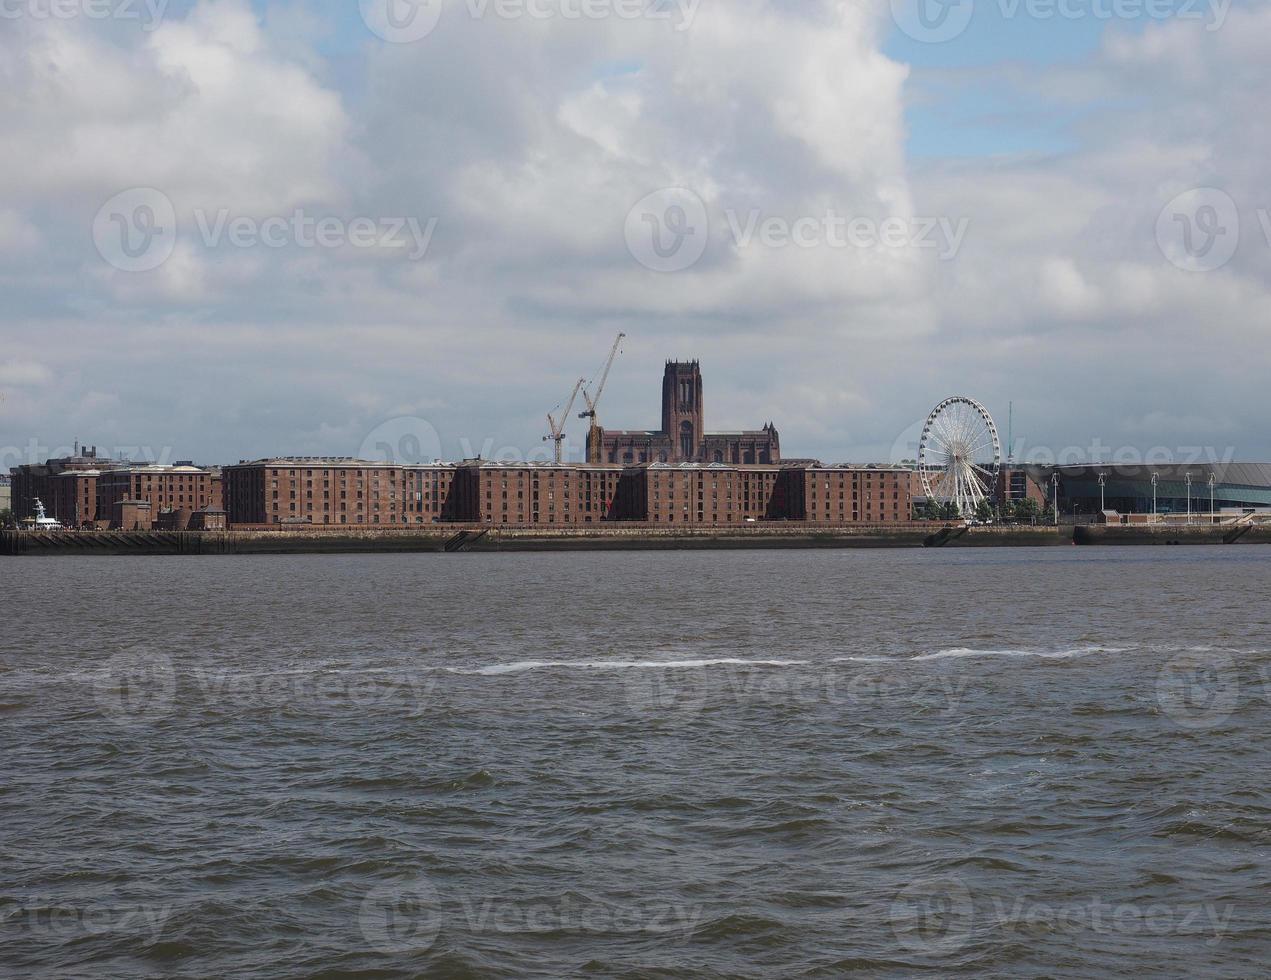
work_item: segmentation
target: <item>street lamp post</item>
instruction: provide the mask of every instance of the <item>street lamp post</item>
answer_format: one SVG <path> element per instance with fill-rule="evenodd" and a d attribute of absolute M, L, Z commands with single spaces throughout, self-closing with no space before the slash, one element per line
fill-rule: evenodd
<path fill-rule="evenodd" d="M 1101 492 L 1101 513 L 1106 511 L 1106 473 L 1100 473 L 1098 480 Z"/>
<path fill-rule="evenodd" d="M 1191 491 L 1192 485 L 1192 475 L 1189 470 L 1186 474 L 1187 496 L 1187 524 L 1192 525 L 1192 495 Z"/>
<path fill-rule="evenodd" d="M 1210 520 L 1211 526 L 1215 521 L 1215 484 L 1216 482 L 1214 473 L 1211 471 L 1208 482 L 1210 493 Z"/>
<path fill-rule="evenodd" d="M 1054 513 L 1054 526 L 1059 527 L 1059 521 L 1058 498 L 1057 499 L 1059 480 L 1057 472 L 1052 475 L 1053 496 L 1052 494 L 1052 505 Z"/>
<path fill-rule="evenodd" d="M 1152 508 L 1153 520 L 1153 524 L 1157 523 L 1157 501 L 1158 473 L 1154 471 L 1152 474 L 1153 503 Z"/>

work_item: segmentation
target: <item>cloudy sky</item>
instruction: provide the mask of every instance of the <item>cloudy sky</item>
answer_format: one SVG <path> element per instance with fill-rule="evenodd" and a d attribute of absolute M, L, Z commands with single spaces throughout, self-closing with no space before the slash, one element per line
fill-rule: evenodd
<path fill-rule="evenodd" d="M 0 448 L 5 466 L 81 441 L 211 464 L 275 454 L 359 454 L 382 444 L 436 446 L 443 456 L 541 454 L 546 414 L 600 367 L 617 332 L 628 333 L 600 412 L 610 427 L 657 426 L 661 367 L 667 357 L 702 360 L 710 429 L 779 425 L 784 453 L 840 461 L 901 459 L 925 413 L 946 394 L 969 394 L 985 403 L 1024 456 L 1162 452 L 1271 459 L 1267 373 L 1271 358 L 1271 58 L 1271 8 L 1216 0 L 450 0 L 279 3 L 203 0 L 0 0 Z M 572 420 L 570 450 L 579 456 L 583 423 Z"/>

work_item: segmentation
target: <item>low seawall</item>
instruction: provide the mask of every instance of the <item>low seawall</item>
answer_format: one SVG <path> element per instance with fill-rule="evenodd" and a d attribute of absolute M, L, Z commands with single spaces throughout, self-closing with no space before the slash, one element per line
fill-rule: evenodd
<path fill-rule="evenodd" d="M 233 554 L 445 553 L 508 552 L 790 549 L 984 548 L 988 547 L 1198 545 L 1271 544 L 1271 526 L 1176 526 L 962 527 L 916 524 L 869 527 L 832 528 L 791 525 L 728 528 L 655 528 L 642 526 L 546 529 L 467 527 L 437 527 L 409 530 L 241 530 L 194 532 L 59 531 L 55 532 L 0 531 L 0 555 L 129 554 L 206 555 Z"/>
<path fill-rule="evenodd" d="M 1245 525 L 1231 525 L 1103 525 L 1079 526 L 1074 529 L 1073 539 L 1075 544 L 1086 546 L 1173 546 L 1198 545 L 1271 544 L 1271 525 Z"/>
<path fill-rule="evenodd" d="M 1072 545 L 1071 535 L 1049 527 L 973 528 L 918 524 L 869 527 L 832 528 L 791 525 L 729 528 L 651 528 L 642 526 L 546 529 L 467 527 L 439 527 L 411 530 L 241 530 L 194 532 L 59 531 L 55 532 L 6 531 L 0 534 L 0 554 L 17 555 L 99 554 L 104 555 L 151 554 L 185 555 L 250 554 L 428 553 L 689 550 L 1014 547 Z"/>
<path fill-rule="evenodd" d="M 98 554 L 103 555 L 156 554 L 179 555 L 404 552 L 444 552 L 447 544 L 455 535 L 455 531 L 347 532 L 339 533 L 240 531 L 145 532 L 104 531 L 90 532 L 75 531 L 47 532 L 7 531 L 0 533 L 0 553 L 14 555 Z"/>

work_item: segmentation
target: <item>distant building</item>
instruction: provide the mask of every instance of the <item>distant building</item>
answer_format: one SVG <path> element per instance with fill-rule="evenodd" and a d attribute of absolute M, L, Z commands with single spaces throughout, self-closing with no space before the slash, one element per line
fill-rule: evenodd
<path fill-rule="evenodd" d="M 624 519 L 619 495 L 624 476 L 624 467 L 607 465 L 586 466 L 510 463 L 469 460 L 457 467 L 455 486 L 455 512 L 460 520 L 477 523 L 540 526 L 547 527 L 594 523 Z"/>
<path fill-rule="evenodd" d="M 667 363 L 664 373 L 662 396 L 662 424 L 659 430 L 627 431 L 596 429 L 588 437 L 587 459 L 615 465 L 629 465 L 647 463 L 716 463 L 736 465 L 769 465 L 780 463 L 779 435 L 771 421 L 759 430 L 724 433 L 706 433 L 702 377 L 699 361 Z M 598 447 L 592 440 L 599 439 Z"/>
<path fill-rule="evenodd" d="M 721 525 L 789 519 L 791 486 L 787 473 L 778 465 L 733 466 L 720 463 L 682 463 L 678 464 L 655 463 L 627 468 L 624 473 L 619 511 L 620 519 L 662 525 Z"/>
<path fill-rule="evenodd" d="M 919 483 L 915 471 L 905 467 L 861 466 L 784 467 L 783 473 L 789 485 L 788 497 L 789 519 L 834 525 L 908 522 L 913 518 L 913 503 Z"/>
<path fill-rule="evenodd" d="M 10 479 L 4 476 L 0 476 L 0 512 L 12 510 L 12 489 Z"/>
<path fill-rule="evenodd" d="M 173 464 L 123 464 L 101 472 L 96 478 L 96 508 L 99 521 L 109 521 L 112 527 L 128 527 L 128 518 L 118 519 L 117 504 L 144 502 L 149 505 L 147 513 L 151 527 L 167 512 L 181 511 L 186 513 L 186 525 L 189 513 L 209 508 L 218 509 L 222 508 L 219 472 L 184 461 Z M 133 508 L 126 513 L 141 515 L 141 508 Z M 164 526 L 175 524 L 172 518 L 164 518 Z"/>
<path fill-rule="evenodd" d="M 593 465 L 499 462 L 476 459 L 457 464 L 403 466 L 352 459 L 283 457 L 242 463 L 225 468 L 226 509 L 230 526 L 403 528 L 446 523 L 549 528 L 624 522 L 672 526 L 692 525 L 723 526 L 766 521 L 797 521 L 833 525 L 904 522 L 911 519 L 914 471 L 889 467 L 846 466 L 838 467 L 709 463 Z"/>
<path fill-rule="evenodd" d="M 109 522 L 111 529 L 130 531 L 148 531 L 154 527 L 152 506 L 149 500 L 120 499 L 112 501 Z"/>
<path fill-rule="evenodd" d="M 1212 497 L 1215 512 L 1250 513 L 1271 509 L 1271 463 L 1201 462 L 1192 464 L 1086 464 L 1057 466 L 1034 464 L 1023 466 L 1032 482 L 1049 494 L 1053 493 L 1054 479 L 1058 479 L 1059 510 L 1061 514 L 1095 516 L 1106 510 L 1123 515 L 1180 515 L 1209 512 L 1211 499 L 1210 478 L 1214 481 Z"/>
<path fill-rule="evenodd" d="M 187 529 L 199 531 L 223 531 L 227 529 L 226 513 L 223 509 L 209 508 L 204 510 L 193 512 Z"/>
<path fill-rule="evenodd" d="M 1008 464 L 1002 467 L 998 474 L 995 492 L 995 500 L 1000 504 L 1010 503 L 1015 504 L 1025 500 L 1031 500 L 1043 509 L 1049 500 L 1048 489 L 1038 484 L 1033 476 L 1025 468 Z"/>
<path fill-rule="evenodd" d="M 409 467 L 341 457 L 281 457 L 242 462 L 223 468 L 224 504 L 229 524 L 266 525 L 290 524 L 303 526 L 378 525 L 411 526 L 459 519 L 455 486 L 456 467 L 448 464 Z"/>
<path fill-rule="evenodd" d="M 31 516 L 37 497 L 44 503 L 48 515 L 71 529 L 97 524 L 103 526 L 115 524 L 114 503 L 123 500 L 147 500 L 151 503 L 152 523 L 166 510 L 183 509 L 222 508 L 220 469 L 197 467 L 188 461 L 175 464 L 134 463 L 99 455 L 96 447 L 77 448 L 76 455 L 50 459 L 40 464 L 26 464 L 12 468 L 12 510 L 19 519 Z"/>
<path fill-rule="evenodd" d="M 18 519 L 30 517 L 34 511 L 34 501 L 38 498 L 44 503 L 47 513 L 67 527 L 77 527 L 97 520 L 97 481 L 104 470 L 129 464 L 100 456 L 95 446 L 82 448 L 70 457 L 51 458 L 41 464 L 23 464 L 12 469 L 12 510 Z"/>

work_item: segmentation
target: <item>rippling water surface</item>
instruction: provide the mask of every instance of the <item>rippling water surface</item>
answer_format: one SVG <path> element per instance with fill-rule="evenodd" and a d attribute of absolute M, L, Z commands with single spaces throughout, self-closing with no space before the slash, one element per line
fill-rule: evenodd
<path fill-rule="evenodd" d="M 1264 975 L 1271 956 L 1270 800 L 1271 549 L 1250 548 L 828 553 L 5 559 L 0 669 L 0 973 L 53 976 L 190 976 L 687 977 Z"/>

